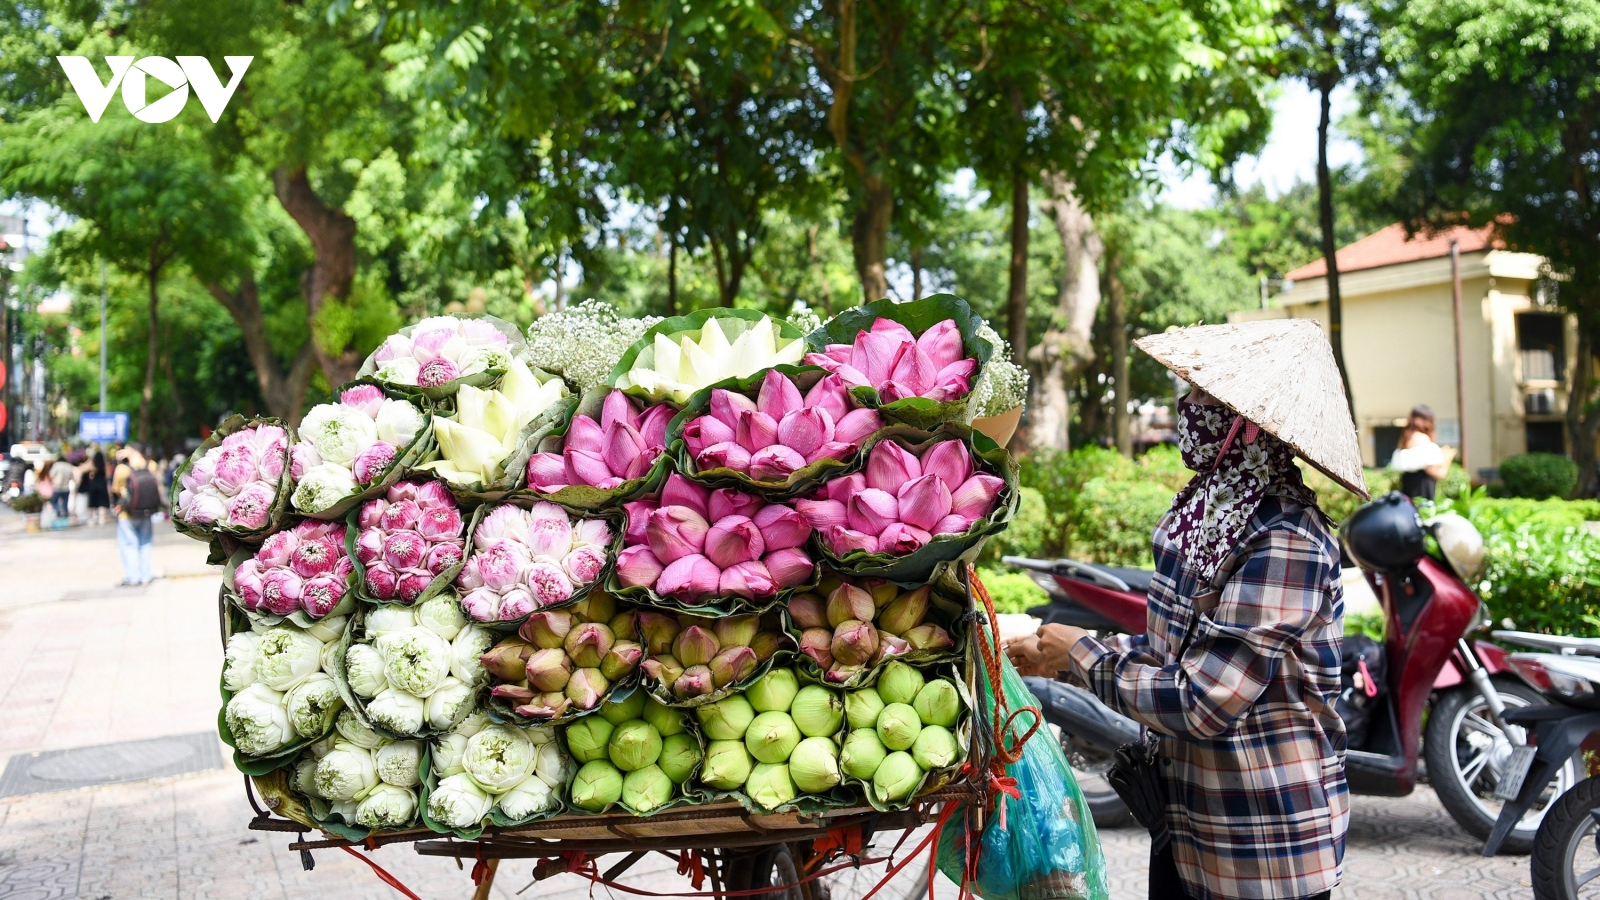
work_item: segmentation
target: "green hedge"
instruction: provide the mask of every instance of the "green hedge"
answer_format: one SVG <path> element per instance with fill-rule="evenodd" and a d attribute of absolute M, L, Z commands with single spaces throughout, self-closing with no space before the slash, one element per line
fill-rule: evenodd
<path fill-rule="evenodd" d="M 1569 495 L 1577 485 L 1578 469 L 1572 459 L 1562 455 L 1547 453 L 1525 453 L 1506 458 L 1499 466 L 1504 495 L 1508 497 L 1542 500 L 1548 498 L 1563 498 Z"/>

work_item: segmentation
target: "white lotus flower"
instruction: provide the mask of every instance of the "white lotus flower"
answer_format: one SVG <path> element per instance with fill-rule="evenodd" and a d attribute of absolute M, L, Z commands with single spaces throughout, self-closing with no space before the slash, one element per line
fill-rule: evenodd
<path fill-rule="evenodd" d="M 569 392 L 560 378 L 551 378 L 541 384 L 521 359 L 512 359 L 497 389 L 487 390 L 465 385 L 456 394 L 456 412 L 450 417 L 434 416 L 434 426 L 439 458 L 421 466 L 456 484 L 487 484 L 505 475 L 504 462 L 516 451 L 524 427 Z"/>
<path fill-rule="evenodd" d="M 321 648 L 319 667 L 322 672 L 332 672 L 337 671 L 341 664 L 341 654 L 339 642 L 322 643 Z"/>
<path fill-rule="evenodd" d="M 409 356 L 395 358 L 384 363 L 377 367 L 374 373 L 375 379 L 391 384 L 416 385 L 420 374 L 420 365 L 413 357 Z"/>
<path fill-rule="evenodd" d="M 318 757 L 308 755 L 302 757 L 295 763 L 294 774 L 291 780 L 291 787 L 295 790 L 312 798 L 320 798 L 315 783 L 315 773 L 319 761 Z"/>
<path fill-rule="evenodd" d="M 325 463 L 336 463 L 348 469 L 352 464 L 357 454 L 380 438 L 373 418 L 355 407 L 340 403 L 327 403 L 312 408 L 302 420 L 299 430 L 302 439 L 310 441 Z"/>
<path fill-rule="evenodd" d="M 332 678 L 326 674 L 319 672 L 311 675 L 287 693 L 284 703 L 290 721 L 299 737 L 314 739 L 327 733 L 332 726 L 336 715 L 344 706 Z"/>
<path fill-rule="evenodd" d="M 335 721 L 335 729 L 340 738 L 365 749 L 374 750 L 385 743 L 385 739 L 360 719 L 353 711 L 347 709 L 338 715 Z"/>
<path fill-rule="evenodd" d="M 354 823 L 359 804 L 355 801 L 322 801 L 327 803 L 327 812 L 321 817 L 325 819 L 337 816 L 345 822 Z"/>
<path fill-rule="evenodd" d="M 375 421 L 375 431 L 377 439 L 387 442 L 399 451 L 407 447 L 414 439 L 425 423 L 423 412 L 411 403 L 403 400 L 386 399 L 381 406 Z"/>
<path fill-rule="evenodd" d="M 417 807 L 417 796 L 414 790 L 380 782 L 358 805 L 354 814 L 354 821 L 358 824 L 374 829 L 386 828 L 391 829 L 402 828 L 410 824 L 415 815 Z"/>
<path fill-rule="evenodd" d="M 297 484 L 291 498 L 292 505 L 301 512 L 316 513 L 328 509 L 347 496 L 357 493 L 360 489 L 349 467 L 335 463 L 325 462 L 308 470 Z"/>
<path fill-rule="evenodd" d="M 452 733 L 463 735 L 470 738 L 494 723 L 485 710 L 480 709 L 471 713 L 452 729 Z"/>
<path fill-rule="evenodd" d="M 449 828 L 462 829 L 473 827 L 485 818 L 493 807 L 494 799 L 477 785 L 468 774 L 461 773 L 445 777 L 430 794 L 428 801 L 428 812 L 432 819 Z"/>
<path fill-rule="evenodd" d="M 450 675 L 468 685 L 477 686 L 487 682 L 488 674 L 480 662 L 480 656 L 488 650 L 496 641 L 495 635 L 488 630 L 475 624 L 469 624 L 461 629 L 452 642 Z"/>
<path fill-rule="evenodd" d="M 367 703 L 367 714 L 376 725 L 396 734 L 412 735 L 422 732 L 425 719 L 425 708 L 423 699 L 390 686 Z"/>
<path fill-rule="evenodd" d="M 257 642 L 255 668 L 260 682 L 276 691 L 288 691 L 320 668 L 323 643 L 293 626 L 282 625 L 269 629 Z"/>
<path fill-rule="evenodd" d="M 519 783 L 533 771 L 537 756 L 535 746 L 520 729 L 505 725 L 495 724 L 484 729 L 469 739 L 461 764 L 476 783 L 491 793 L 503 793 Z"/>
<path fill-rule="evenodd" d="M 257 645 L 260 637 L 252 632 L 243 632 L 230 635 L 225 650 L 223 676 L 223 687 L 236 694 L 257 680 L 255 665 Z"/>
<path fill-rule="evenodd" d="M 559 789 L 565 783 L 568 764 L 568 756 L 563 750 L 560 743 L 552 740 L 539 744 L 535 767 L 535 776 L 552 789 Z"/>
<path fill-rule="evenodd" d="M 466 624 L 467 620 L 461 610 L 459 602 L 454 594 L 446 592 L 438 594 L 415 607 L 417 623 L 433 631 L 446 641 L 452 641 Z"/>
<path fill-rule="evenodd" d="M 350 689 L 359 697 L 366 699 L 374 697 L 387 687 L 387 679 L 384 673 L 385 663 L 381 654 L 369 644 L 352 644 L 346 651 L 344 662 L 345 677 Z"/>
<path fill-rule="evenodd" d="M 317 793 L 331 801 L 356 801 L 365 796 L 379 782 L 372 751 L 347 742 L 339 742 L 332 751 L 318 762 L 315 777 Z"/>
<path fill-rule="evenodd" d="M 388 784 L 404 788 L 415 787 L 419 782 L 419 771 L 422 748 L 422 741 L 396 741 L 382 746 L 375 752 L 375 765 L 379 778 Z"/>
<path fill-rule="evenodd" d="M 418 625 L 415 608 L 396 606 L 381 606 L 368 611 L 363 623 L 367 637 L 373 638 L 387 634 L 400 632 Z"/>
<path fill-rule="evenodd" d="M 348 621 L 348 615 L 339 615 L 322 618 L 318 620 L 305 629 L 306 633 L 325 643 L 336 642 L 341 638 L 345 625 Z"/>
<path fill-rule="evenodd" d="M 386 660 L 385 675 L 391 688 L 401 690 L 420 698 L 425 698 L 434 692 L 449 674 L 451 663 L 451 645 L 430 629 L 418 626 L 385 638 L 387 642 L 383 649 Z"/>
<path fill-rule="evenodd" d="M 548 784 L 536 777 L 530 777 L 525 779 L 499 798 L 498 805 L 504 815 L 514 820 L 521 820 L 555 807 L 556 798 Z"/>
<path fill-rule="evenodd" d="M 475 702 L 475 693 L 472 687 L 453 677 L 447 676 L 425 701 L 425 713 L 429 727 L 436 730 L 448 728 L 463 711 L 463 707 L 469 707 Z"/>
<path fill-rule="evenodd" d="M 450 733 L 436 738 L 430 747 L 431 767 L 435 774 L 442 779 L 465 771 L 461 764 L 462 757 L 465 752 L 470 736 L 454 731 Z"/>
<path fill-rule="evenodd" d="M 804 353 L 804 340 L 782 340 L 770 317 L 763 316 L 759 322 L 730 342 L 718 319 L 707 319 L 697 339 L 687 333 L 671 337 L 658 333 L 653 340 L 653 361 L 647 365 L 636 364 L 617 384 L 618 388 L 639 387 L 658 399 L 670 399 L 682 405 L 695 391 L 729 378 L 743 378 L 774 365 L 800 363 Z"/>
<path fill-rule="evenodd" d="M 250 685 L 231 699 L 224 710 L 224 719 L 238 749 L 247 756 L 264 756 L 277 751 L 290 744 L 296 737 L 283 701 L 283 694 L 259 682 Z"/>

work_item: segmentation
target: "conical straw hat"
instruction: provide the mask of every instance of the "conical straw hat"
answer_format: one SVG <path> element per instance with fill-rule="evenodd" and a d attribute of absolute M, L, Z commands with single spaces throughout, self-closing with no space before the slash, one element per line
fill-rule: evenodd
<path fill-rule="evenodd" d="M 1320 324 L 1310 319 L 1285 319 L 1176 329 L 1136 340 L 1134 344 L 1174 372 L 1293 448 L 1301 457 L 1334 480 L 1364 498 L 1370 497 L 1364 479 L 1358 438 L 1332 351 Z"/>

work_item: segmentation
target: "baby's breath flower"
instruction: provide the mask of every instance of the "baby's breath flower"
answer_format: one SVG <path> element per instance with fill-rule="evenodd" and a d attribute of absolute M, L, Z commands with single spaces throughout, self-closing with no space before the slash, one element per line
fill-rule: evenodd
<path fill-rule="evenodd" d="M 993 351 L 972 391 L 967 413 L 975 418 L 1002 414 L 1021 405 L 1025 402 L 1029 373 L 1012 361 L 1010 344 L 987 323 L 978 329 L 978 336 L 992 345 Z"/>
<path fill-rule="evenodd" d="M 809 307 L 799 306 L 787 318 L 787 322 L 808 335 L 821 327 L 823 321 L 816 312 Z"/>
<path fill-rule="evenodd" d="M 603 385 L 607 377 L 626 351 L 652 325 L 661 320 L 657 317 L 623 318 L 610 304 L 591 298 L 569 308 L 541 316 L 529 326 L 527 350 L 529 361 L 533 366 L 561 376 L 576 386 L 579 392 Z"/>

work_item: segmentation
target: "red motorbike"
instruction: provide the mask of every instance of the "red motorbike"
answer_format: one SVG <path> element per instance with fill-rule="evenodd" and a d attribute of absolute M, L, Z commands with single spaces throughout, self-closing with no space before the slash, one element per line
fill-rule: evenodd
<path fill-rule="evenodd" d="M 1340 532 L 1346 567 L 1357 564 L 1383 608 L 1386 629 L 1383 644 L 1358 636 L 1344 639 L 1345 677 L 1338 707 L 1347 724 L 1346 776 L 1353 794 L 1405 797 L 1424 776 L 1454 819 L 1471 835 L 1487 839 L 1505 802 L 1495 791 L 1514 751 L 1528 742 L 1525 728 L 1505 722 L 1505 710 L 1549 703 L 1507 669 L 1505 650 L 1483 640 L 1468 640 L 1489 626 L 1487 611 L 1464 579 L 1477 560 L 1455 558 L 1440 549 L 1444 545 L 1470 556 L 1474 540 L 1481 559 L 1481 537 L 1459 516 L 1421 522 L 1409 500 L 1397 493 L 1368 503 L 1350 517 Z M 1153 573 L 1146 570 L 1103 566 L 1066 559 L 1050 561 L 1006 556 L 1006 564 L 1028 570 L 1052 601 L 1028 612 L 1048 623 L 1071 624 L 1101 633 L 1143 633 L 1146 629 L 1146 596 Z M 1086 692 L 1057 682 L 1029 679 L 1096 809 L 1096 820 L 1119 825 L 1128 815 L 1104 779 L 1116 742 L 1137 731 L 1138 726 L 1105 707 Z M 1532 805 L 1504 843 L 1508 852 L 1529 853 L 1544 810 L 1582 776 L 1570 760 L 1540 801 Z"/>

